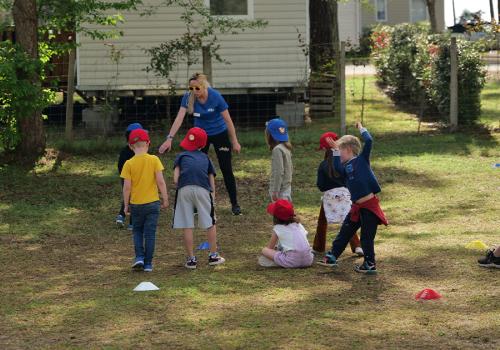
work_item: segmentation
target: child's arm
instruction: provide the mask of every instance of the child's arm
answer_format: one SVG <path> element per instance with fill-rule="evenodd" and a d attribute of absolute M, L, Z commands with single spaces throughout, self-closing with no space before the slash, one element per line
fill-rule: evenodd
<path fill-rule="evenodd" d="M 209 173 L 209 179 L 210 185 L 212 189 L 212 195 L 213 201 L 215 201 L 216 195 L 215 178 L 214 174 Z"/>
<path fill-rule="evenodd" d="M 174 173 L 173 178 L 175 186 L 176 184 L 177 186 L 178 182 L 180 174 L 180 167 L 178 166 L 177 165 L 174 169 Z"/>
<path fill-rule="evenodd" d="M 272 152 L 271 176 L 270 185 L 270 192 L 272 193 L 272 197 L 273 201 L 278 200 L 277 196 L 281 187 L 284 172 L 283 157 L 280 150 L 276 146 Z"/>
<path fill-rule="evenodd" d="M 161 207 L 163 208 L 167 208 L 169 204 L 168 197 L 168 195 L 165 181 L 163 175 L 162 171 L 156 171 L 155 173 L 156 183 L 160 191 L 162 199 L 162 203 Z"/>
<path fill-rule="evenodd" d="M 124 179 L 123 191 L 124 209 L 125 214 L 129 214 L 130 213 L 129 208 L 130 197 L 131 189 L 131 180 L 129 179 Z"/>
<path fill-rule="evenodd" d="M 360 156 L 364 157 L 368 162 L 369 160 L 373 142 L 373 140 L 370 134 L 367 130 L 368 129 L 364 128 L 360 122 L 357 122 L 356 125 L 364 141 L 364 144 L 362 152 L 361 151 Z"/>
<path fill-rule="evenodd" d="M 278 241 L 278 237 L 276 233 L 273 230 L 272 236 L 267 246 L 267 248 L 272 249 L 274 249 Z"/>

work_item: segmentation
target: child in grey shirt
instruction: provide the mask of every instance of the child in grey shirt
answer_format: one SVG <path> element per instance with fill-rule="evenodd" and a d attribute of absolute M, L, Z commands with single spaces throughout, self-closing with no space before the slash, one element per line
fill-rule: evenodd
<path fill-rule="evenodd" d="M 271 176 L 269 188 L 269 193 L 273 202 L 279 199 L 285 199 L 291 201 L 291 187 L 293 168 L 291 151 L 292 147 L 289 140 L 287 124 L 281 118 L 275 118 L 266 123 L 266 141 L 272 153 Z"/>

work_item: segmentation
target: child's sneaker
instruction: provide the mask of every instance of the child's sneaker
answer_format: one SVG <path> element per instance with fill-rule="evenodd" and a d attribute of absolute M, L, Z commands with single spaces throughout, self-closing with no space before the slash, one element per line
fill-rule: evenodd
<path fill-rule="evenodd" d="M 279 266 L 272 260 L 262 255 L 260 255 L 258 259 L 258 264 L 263 267 L 275 267 Z"/>
<path fill-rule="evenodd" d="M 151 272 L 153 271 L 153 267 L 152 264 L 145 264 L 144 267 L 144 272 Z"/>
<path fill-rule="evenodd" d="M 479 266 L 489 268 L 500 268 L 500 257 L 495 257 L 493 253 L 493 249 L 489 249 L 485 257 L 478 259 L 478 262 Z"/>
<path fill-rule="evenodd" d="M 131 224 L 129 224 L 127 228 L 130 232 L 131 231 L 133 230 L 133 225 Z"/>
<path fill-rule="evenodd" d="M 242 215 L 241 209 L 239 205 L 235 204 L 237 205 L 232 205 L 232 213 L 235 217 L 236 216 Z"/>
<path fill-rule="evenodd" d="M 356 255 L 361 257 L 364 256 L 364 253 L 362 248 L 360 247 L 356 247 L 354 251 L 354 255 L 355 253 Z"/>
<path fill-rule="evenodd" d="M 324 254 L 324 250 L 323 252 L 317 251 L 313 249 L 311 251 L 314 256 L 316 257 L 322 254 Z"/>
<path fill-rule="evenodd" d="M 337 261 L 334 255 L 330 252 L 329 252 L 327 253 L 326 253 L 322 260 L 316 262 L 319 265 L 330 267 L 336 267 L 337 265 Z"/>
<path fill-rule="evenodd" d="M 216 252 L 209 255 L 208 262 L 209 265 L 212 266 L 218 265 L 224 263 L 225 261 L 225 259 L 219 255 L 220 254 Z"/>
<path fill-rule="evenodd" d="M 196 269 L 197 267 L 197 260 L 195 256 L 191 257 L 188 257 L 184 266 L 189 269 Z"/>
<path fill-rule="evenodd" d="M 136 259 L 133 265 L 132 264 L 132 269 L 136 271 L 141 271 L 143 270 L 145 266 L 144 265 L 144 261 L 141 259 Z"/>
<path fill-rule="evenodd" d="M 121 215 L 118 215 L 116 218 L 116 224 L 119 228 L 123 228 L 125 224 L 125 217 Z"/>
<path fill-rule="evenodd" d="M 369 263 L 365 261 L 362 265 L 355 265 L 355 271 L 360 273 L 369 274 L 376 274 L 377 272 L 376 265 L 373 263 Z"/>

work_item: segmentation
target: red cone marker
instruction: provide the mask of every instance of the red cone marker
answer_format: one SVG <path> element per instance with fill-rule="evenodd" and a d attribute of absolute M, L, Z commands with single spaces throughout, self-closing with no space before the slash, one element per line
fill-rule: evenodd
<path fill-rule="evenodd" d="M 423 290 L 416 294 L 415 299 L 418 300 L 431 300 L 438 299 L 442 297 L 439 293 L 432 289 L 423 289 Z"/>

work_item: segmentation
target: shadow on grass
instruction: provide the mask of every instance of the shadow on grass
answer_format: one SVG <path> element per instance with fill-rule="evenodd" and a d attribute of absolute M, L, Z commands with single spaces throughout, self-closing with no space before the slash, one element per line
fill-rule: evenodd
<path fill-rule="evenodd" d="M 389 166 L 374 166 L 374 172 L 376 173 L 381 185 L 396 183 L 402 185 L 412 187 L 435 188 L 441 187 L 446 184 L 445 180 L 437 178 L 436 176 L 430 176 L 423 172 L 410 171 L 401 167 Z"/>

